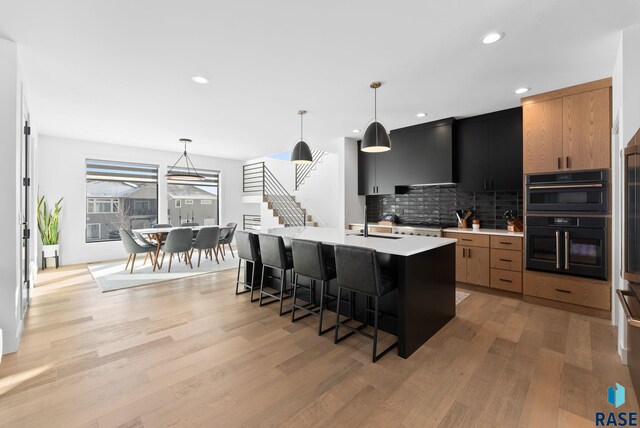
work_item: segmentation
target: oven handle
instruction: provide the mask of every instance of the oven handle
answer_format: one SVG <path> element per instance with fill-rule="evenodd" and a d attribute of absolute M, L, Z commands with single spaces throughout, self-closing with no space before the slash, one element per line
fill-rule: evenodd
<path fill-rule="evenodd" d="M 559 269 L 560 269 L 560 231 L 556 230 L 555 232 L 556 238 L 556 268 Z"/>
<path fill-rule="evenodd" d="M 632 296 L 632 293 L 628 291 L 617 289 L 616 292 L 626 316 L 628 324 L 635 327 L 640 327 L 640 319 L 634 318 L 632 314 L 629 306 L 624 296 Z"/>
<path fill-rule="evenodd" d="M 602 188 L 603 184 L 599 183 L 597 184 L 593 184 L 571 185 L 543 185 L 529 186 L 529 190 L 536 190 L 557 189 L 561 189 L 584 188 Z"/>
<path fill-rule="evenodd" d="M 564 241 L 565 246 L 564 250 L 565 264 L 565 270 L 569 270 L 569 232 L 565 230 L 564 237 Z"/>

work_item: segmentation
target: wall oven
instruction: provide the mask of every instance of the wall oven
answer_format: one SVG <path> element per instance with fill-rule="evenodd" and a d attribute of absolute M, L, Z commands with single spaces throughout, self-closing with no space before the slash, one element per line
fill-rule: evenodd
<path fill-rule="evenodd" d="M 546 217 L 526 216 L 526 265 L 527 269 L 545 271 L 606 280 L 608 275 L 607 256 L 607 219 L 599 217 Z"/>
<path fill-rule="evenodd" d="M 592 170 L 561 173 L 529 174 L 526 179 L 526 192 L 527 212 L 583 212 L 606 213 L 608 209 L 608 172 L 604 170 Z"/>

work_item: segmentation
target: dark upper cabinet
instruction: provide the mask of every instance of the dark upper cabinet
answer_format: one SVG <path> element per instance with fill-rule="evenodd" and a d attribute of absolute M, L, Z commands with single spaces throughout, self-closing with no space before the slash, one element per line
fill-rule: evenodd
<path fill-rule="evenodd" d="M 522 190 L 522 108 L 516 108 L 464 119 L 456 121 L 455 128 L 455 136 L 457 155 L 458 186 L 462 191 L 505 190 Z"/>
<path fill-rule="evenodd" d="M 396 186 L 404 186 L 418 184 L 450 183 L 454 181 L 453 166 L 453 119 L 447 119 L 390 131 L 391 151 L 374 154 L 359 151 L 360 143 L 358 143 L 358 189 L 360 195 L 391 194 L 396 193 Z"/>

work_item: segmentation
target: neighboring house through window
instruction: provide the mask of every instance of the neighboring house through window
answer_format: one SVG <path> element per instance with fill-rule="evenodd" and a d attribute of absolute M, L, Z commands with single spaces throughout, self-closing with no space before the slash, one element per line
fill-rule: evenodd
<path fill-rule="evenodd" d="M 202 170 L 198 167 L 198 172 L 206 178 L 202 181 L 183 181 L 167 178 L 168 218 L 170 223 L 175 225 L 187 222 L 193 222 L 203 225 L 212 225 L 219 224 L 219 172 L 210 170 Z"/>

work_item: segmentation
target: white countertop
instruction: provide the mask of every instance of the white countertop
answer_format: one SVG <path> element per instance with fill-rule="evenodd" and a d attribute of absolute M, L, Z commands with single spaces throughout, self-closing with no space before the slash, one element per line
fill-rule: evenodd
<path fill-rule="evenodd" d="M 443 233 L 444 232 L 465 233 L 483 235 L 511 236 L 516 237 L 523 237 L 523 232 L 510 232 L 506 230 L 502 229 L 494 229 L 482 228 L 475 232 L 472 228 L 453 228 L 447 228 L 443 229 Z"/>
<path fill-rule="evenodd" d="M 336 245 L 350 245 L 375 249 L 377 252 L 402 256 L 409 256 L 451 244 L 455 243 L 456 239 L 418 236 L 400 236 L 387 233 L 373 233 L 368 237 L 356 236 L 358 231 L 351 231 L 335 228 L 313 227 L 288 227 L 268 229 L 270 234 L 291 238 L 304 239 Z M 393 239 L 378 238 L 373 235 L 387 236 L 397 238 Z"/>

